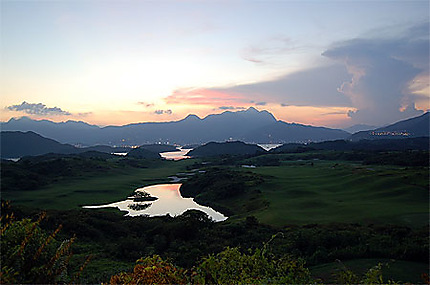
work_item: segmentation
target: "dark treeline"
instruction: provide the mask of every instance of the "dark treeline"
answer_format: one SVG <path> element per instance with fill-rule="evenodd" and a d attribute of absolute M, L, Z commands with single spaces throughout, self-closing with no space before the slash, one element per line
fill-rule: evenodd
<path fill-rule="evenodd" d="M 430 137 L 419 137 L 417 138 L 389 139 L 373 140 L 364 140 L 356 141 L 342 140 L 326 141 L 317 143 L 301 144 L 293 143 L 285 144 L 271 151 L 277 153 L 288 152 L 297 152 L 309 150 L 323 150 L 346 151 L 356 150 L 365 151 L 396 151 L 419 150 L 429 150 L 430 142 Z"/>
<path fill-rule="evenodd" d="M 300 159 L 305 160 L 319 159 L 320 160 L 334 160 L 355 161 L 359 161 L 366 165 L 386 165 L 409 166 L 429 166 L 430 157 L 429 155 L 429 151 L 418 151 L 414 150 L 410 151 L 394 151 L 390 152 L 382 151 L 325 151 L 307 150 L 302 152 Z M 284 156 L 283 160 L 297 160 L 297 155 L 292 154 L 289 156 Z M 260 160 L 264 163 L 264 159 Z"/>

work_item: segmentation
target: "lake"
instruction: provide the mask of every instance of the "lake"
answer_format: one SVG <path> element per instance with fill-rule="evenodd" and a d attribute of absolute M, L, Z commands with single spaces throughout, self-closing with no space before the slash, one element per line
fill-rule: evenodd
<path fill-rule="evenodd" d="M 158 198 L 157 200 L 145 202 L 134 202 L 132 197 L 130 197 L 125 200 L 109 204 L 92 206 L 84 206 L 83 208 L 93 209 L 100 208 L 108 208 L 110 207 L 117 208 L 121 211 L 126 211 L 128 216 L 133 216 L 146 215 L 151 217 L 154 216 L 163 216 L 168 214 L 171 216 L 177 216 L 183 214 L 185 211 L 193 209 L 202 211 L 215 221 L 222 221 L 227 219 L 227 217 L 211 208 L 197 204 L 192 198 L 183 198 L 180 193 L 179 189 L 182 184 L 158 184 L 137 189 L 135 192 L 147 192 L 150 196 Z M 138 207 L 132 206 L 129 205 L 138 205 Z M 136 209 L 138 208 L 145 208 L 143 209 Z"/>
<path fill-rule="evenodd" d="M 183 149 L 181 148 L 177 150 L 179 151 L 163 152 L 159 154 L 165 159 L 170 160 L 178 160 L 190 158 L 187 155 L 187 154 L 191 149 Z"/>

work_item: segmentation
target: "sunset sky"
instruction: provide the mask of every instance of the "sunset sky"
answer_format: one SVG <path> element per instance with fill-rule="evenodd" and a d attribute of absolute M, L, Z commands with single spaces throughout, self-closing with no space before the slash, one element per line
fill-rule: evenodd
<path fill-rule="evenodd" d="M 347 127 L 358 123 L 379 126 L 422 114 L 430 108 L 429 67 L 429 1 L 323 1 L 234 1 L 83 1 L 79 0 L 51 1 L 13 1 L 1 0 L 0 121 L 6 121 L 13 117 L 28 116 L 34 119 L 47 119 L 55 121 L 79 120 L 103 126 L 152 121 L 171 121 L 181 119 L 191 113 L 203 117 L 212 113 L 242 110 L 252 106 L 260 110 L 268 110 L 282 121 L 333 127 Z"/>

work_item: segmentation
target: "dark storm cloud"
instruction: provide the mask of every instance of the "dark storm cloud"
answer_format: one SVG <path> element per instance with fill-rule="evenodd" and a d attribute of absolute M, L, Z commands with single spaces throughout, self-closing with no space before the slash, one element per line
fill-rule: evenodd
<path fill-rule="evenodd" d="M 28 114 L 39 115 L 71 115 L 71 113 L 63 110 L 62 109 L 57 107 L 53 107 L 49 108 L 45 104 L 39 103 L 29 103 L 25 101 L 18 105 L 16 105 L 8 106 L 7 109 L 13 111 L 20 111 L 24 112 Z"/>
<path fill-rule="evenodd" d="M 355 39 L 338 43 L 322 54 L 327 57 L 342 62 L 352 76 L 352 79 L 343 83 L 339 90 L 351 100 L 353 106 L 358 111 L 351 111 L 347 114 L 357 123 L 385 124 L 398 120 L 421 114 L 423 111 L 416 110 L 414 103 L 415 97 L 409 89 L 410 82 L 418 76 L 429 72 L 429 29 L 428 24 L 411 27 L 402 37 L 384 39 Z"/>

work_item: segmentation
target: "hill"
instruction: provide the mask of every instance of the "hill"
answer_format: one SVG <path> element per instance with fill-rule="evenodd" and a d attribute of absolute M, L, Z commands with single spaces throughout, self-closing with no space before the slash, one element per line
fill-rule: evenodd
<path fill-rule="evenodd" d="M 234 112 L 228 111 L 218 114 L 209 115 L 202 119 L 195 115 L 189 115 L 180 121 L 139 123 L 120 126 L 108 126 L 103 128 L 81 122 L 68 121 L 63 123 L 56 123 L 44 120 L 35 121 L 25 117 L 20 119 L 12 119 L 0 125 L 3 131 L 33 131 L 49 138 L 65 143 L 87 145 L 97 145 L 126 146 L 161 143 L 185 145 L 186 144 L 202 144 L 212 141 L 218 141 L 237 140 L 252 143 L 274 143 L 297 142 L 330 140 L 347 138 L 350 134 L 341 130 L 302 125 L 278 121 L 269 111 L 259 111 L 252 107 L 246 110 Z"/>
<path fill-rule="evenodd" d="M 78 152 L 78 149 L 71 145 L 66 144 L 62 144 L 54 140 L 43 137 L 33 132 L 29 131 L 30 132 L 1 132 L 1 158 L 16 158 L 24 156 L 32 156 L 45 154 L 50 153 L 60 153 L 67 154 L 74 153 Z"/>
<path fill-rule="evenodd" d="M 126 157 L 137 158 L 141 159 L 142 158 L 161 158 L 161 156 L 157 153 L 159 152 L 154 152 L 144 148 L 145 147 L 141 147 L 133 149 L 126 155 Z"/>
<path fill-rule="evenodd" d="M 234 142 L 227 142 L 221 143 L 211 142 L 192 150 L 188 154 L 188 156 L 195 157 L 206 157 L 224 155 L 246 155 L 250 154 L 252 155 L 258 153 L 265 153 L 266 151 L 262 148 L 260 146 L 248 144 L 241 142 L 238 141 Z"/>
<path fill-rule="evenodd" d="M 0 133 L 1 141 L 1 152 L 0 154 L 1 158 L 17 158 L 25 156 L 36 156 L 50 153 L 57 154 L 80 154 L 84 156 L 108 157 L 111 153 L 122 152 L 128 152 L 131 148 L 117 148 L 104 145 L 100 145 L 84 148 L 78 148 L 69 144 L 63 144 L 51 139 L 42 136 L 31 131 L 26 132 L 14 131 L 3 131 Z"/>
<path fill-rule="evenodd" d="M 350 139 L 355 141 L 365 139 L 395 139 L 402 138 L 425 137 L 430 137 L 430 113 L 426 111 L 426 113 L 420 116 L 397 122 L 388 126 L 383 127 L 367 131 L 361 131 L 356 133 L 352 135 Z"/>

